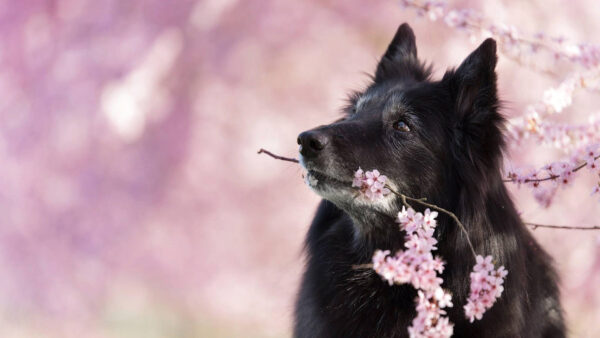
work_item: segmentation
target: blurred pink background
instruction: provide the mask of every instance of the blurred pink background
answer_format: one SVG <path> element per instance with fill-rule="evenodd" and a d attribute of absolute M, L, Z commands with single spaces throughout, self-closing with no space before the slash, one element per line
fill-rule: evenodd
<path fill-rule="evenodd" d="M 389 0 L 365 1 L 248 1 L 226 0 L 192 1 L 128 1 L 104 0 L 0 1 L 0 183 L 0 337 L 290 337 L 294 296 L 303 266 L 302 241 L 319 199 L 303 183 L 299 166 L 255 154 L 261 146 L 286 156 L 296 156 L 298 132 L 337 119 L 347 90 L 362 88 L 399 24 L 408 21 L 416 33 L 420 57 L 434 62 L 436 79 L 449 67 L 457 65 L 479 42 L 438 22 L 431 22 Z M 534 234 L 554 256 L 563 278 L 564 301 L 572 337 L 600 337 L 600 233 L 537 229 Z M 544 32 L 583 42 L 600 43 L 600 2 L 544 0 L 504 2 L 453 1 L 450 6 L 475 8 L 495 22 L 513 24 L 525 33 Z M 593 225 L 600 219 L 599 200 L 588 196 L 595 177 L 584 177 L 567 190 L 560 190 L 557 202 L 548 211 L 537 206 L 528 190 L 510 186 L 525 220 L 558 224 Z M 540 100 L 545 89 L 558 83 L 499 56 L 499 83 L 507 117 L 520 115 L 525 104 Z M 561 157 L 561 153 L 531 144 L 510 152 L 507 166 L 538 166 Z M 598 97 L 583 91 L 575 97 L 577 104 L 558 118 L 569 121 L 584 121 L 599 103 Z"/>

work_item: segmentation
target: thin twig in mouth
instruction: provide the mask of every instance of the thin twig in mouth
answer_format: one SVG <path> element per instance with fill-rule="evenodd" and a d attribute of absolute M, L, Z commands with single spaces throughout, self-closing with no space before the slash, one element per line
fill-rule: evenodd
<path fill-rule="evenodd" d="M 287 161 L 295 163 L 299 163 L 299 160 L 298 160 L 294 158 L 290 158 L 277 155 L 274 154 L 269 151 L 262 148 L 256 153 L 259 154 L 264 153 L 276 159 Z"/>

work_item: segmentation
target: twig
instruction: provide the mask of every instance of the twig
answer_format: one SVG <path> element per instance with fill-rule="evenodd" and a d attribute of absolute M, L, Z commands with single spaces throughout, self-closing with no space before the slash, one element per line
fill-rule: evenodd
<path fill-rule="evenodd" d="M 262 148 L 256 153 L 259 154 L 264 153 L 276 159 L 287 161 L 295 163 L 299 163 L 299 161 L 298 160 L 294 158 L 290 158 L 277 155 L 274 154 L 269 151 L 266 150 Z"/>
<path fill-rule="evenodd" d="M 465 235 L 470 248 L 474 257 L 478 257 L 470 240 L 468 232 L 464 226 L 460 221 L 456 215 L 450 211 L 430 203 L 425 202 L 426 198 L 413 198 L 397 192 L 393 189 L 387 185 L 387 187 L 391 192 L 400 197 L 405 205 L 407 200 L 415 201 L 419 203 L 430 208 L 444 213 L 451 217 L 459 227 Z"/>
<path fill-rule="evenodd" d="M 394 190 L 389 188 L 389 186 L 388 185 L 388 189 L 400 197 L 401 197 L 402 202 L 406 207 L 411 208 L 412 208 L 410 204 L 407 203 L 407 197 L 405 195 L 396 193 Z"/>
<path fill-rule="evenodd" d="M 538 227 L 543 228 L 555 229 L 574 230 L 600 230 L 600 226 L 568 226 L 556 225 L 552 225 L 533 223 L 528 223 L 526 222 L 525 224 L 532 227 L 533 230 L 536 230 Z"/>

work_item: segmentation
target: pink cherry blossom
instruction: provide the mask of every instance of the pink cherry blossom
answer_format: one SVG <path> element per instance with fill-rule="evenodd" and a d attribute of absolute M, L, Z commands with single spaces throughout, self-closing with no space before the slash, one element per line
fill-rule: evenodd
<path fill-rule="evenodd" d="M 376 270 L 384 264 L 386 256 L 387 257 L 390 253 L 389 249 L 384 251 L 379 250 L 377 251 L 376 251 L 372 259 L 373 263 L 373 268 Z"/>
<path fill-rule="evenodd" d="M 423 220 L 423 216 L 421 213 L 417 213 L 410 207 L 407 211 L 404 205 L 402 211 L 398 213 L 398 217 L 395 221 L 401 224 L 401 229 L 410 234 L 416 231 L 421 227 Z"/>
<path fill-rule="evenodd" d="M 484 257 L 480 255 L 476 257 L 476 263 L 470 276 L 470 294 L 467 303 L 464 307 L 466 317 L 472 322 L 476 319 L 480 320 L 485 312 L 492 307 L 495 302 L 501 295 L 504 289 L 503 286 L 504 279 L 508 273 L 502 265 L 495 271 L 491 256 Z"/>
<path fill-rule="evenodd" d="M 434 296 L 438 303 L 441 308 L 451 307 L 453 306 L 452 302 L 452 298 L 450 294 L 445 291 L 441 288 L 437 288 L 434 293 Z"/>
<path fill-rule="evenodd" d="M 364 172 L 360 167 L 355 171 L 353 179 L 352 187 L 359 187 L 361 194 L 370 200 L 375 201 L 381 199 L 387 195 L 391 192 L 386 186 L 387 178 L 385 175 L 381 175 L 378 170 L 368 171 Z"/>
<path fill-rule="evenodd" d="M 365 191 L 365 196 L 372 200 L 377 200 L 382 198 L 391 192 L 388 188 L 387 188 L 381 183 L 377 181 L 375 181 L 373 185 Z"/>
<path fill-rule="evenodd" d="M 482 271 L 484 272 L 488 272 L 492 270 L 493 268 L 492 259 L 491 255 L 484 258 L 481 256 L 477 256 L 476 259 L 476 264 L 473 269 L 473 271 L 478 272 Z"/>
<path fill-rule="evenodd" d="M 440 287 L 444 280 L 438 275 L 444 271 L 444 263 L 440 257 L 433 257 L 432 251 L 436 250 L 437 241 L 433 236 L 436 225 L 437 212 L 426 209 L 424 214 L 403 206 L 402 210 L 398 213 L 397 222 L 400 223 L 401 229 L 407 233 L 405 245 L 406 250 L 400 250 L 393 256 L 389 256 L 389 251 L 377 250 L 373 256 L 373 269 L 386 281 L 390 284 L 404 284 L 409 283 L 418 290 L 418 295 L 416 308 L 417 314 L 408 330 L 411 337 L 450 337 L 453 332 L 453 326 L 445 315 L 444 308 L 453 306 L 451 295 Z"/>
<path fill-rule="evenodd" d="M 435 218 L 439 215 L 437 211 L 431 211 L 427 208 L 423 217 L 423 226 L 426 228 L 434 228 L 436 224 Z"/>
<path fill-rule="evenodd" d="M 472 323 L 475 319 L 479 320 L 482 318 L 483 314 L 486 310 L 484 306 L 479 303 L 469 302 L 464 306 L 465 314 L 469 319 Z"/>
<path fill-rule="evenodd" d="M 587 146 L 585 150 L 584 158 L 586 163 L 587 168 L 594 170 L 598 168 L 597 158 L 600 157 L 600 148 L 598 144 L 592 144 L 588 146 Z"/>
<path fill-rule="evenodd" d="M 370 186 L 379 181 L 380 177 L 380 175 L 379 171 L 375 169 L 376 170 L 371 171 L 367 171 L 365 174 L 366 178 L 366 183 Z M 381 180 L 384 182 L 385 182 L 385 176 L 383 176 Z"/>
<path fill-rule="evenodd" d="M 359 167 L 357 171 L 355 172 L 353 181 L 352 186 L 353 187 L 362 187 L 364 178 L 364 174 L 363 170 Z"/>

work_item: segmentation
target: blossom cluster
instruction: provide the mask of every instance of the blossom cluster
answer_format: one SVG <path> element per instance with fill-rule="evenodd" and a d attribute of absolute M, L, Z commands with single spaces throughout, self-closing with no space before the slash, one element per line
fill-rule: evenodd
<path fill-rule="evenodd" d="M 413 320 L 411 325 L 408 329 L 411 337 L 450 337 L 453 332 L 453 324 L 447 319 L 444 308 L 453 307 L 451 295 L 441 287 L 443 280 L 439 276 L 444 270 L 444 261 L 439 257 L 434 257 L 432 251 L 436 250 L 437 241 L 433 236 L 436 225 L 437 212 L 427 209 L 425 213 L 417 212 L 411 208 L 407 209 L 403 207 L 402 211 L 398 213 L 397 221 L 400 225 L 402 230 L 406 232 L 405 245 L 405 250 L 398 251 L 394 256 L 390 256 L 390 251 L 377 250 L 373 257 L 373 269 L 385 280 L 390 284 L 404 284 L 408 283 L 418 290 L 418 297 L 416 303 L 417 316 Z"/>
<path fill-rule="evenodd" d="M 446 316 L 445 308 L 453 306 L 451 295 L 441 287 L 443 280 L 440 276 L 444 270 L 445 264 L 441 257 L 433 255 L 433 251 L 437 250 L 437 240 L 434 236 L 438 213 L 427 208 L 423 213 L 417 212 L 410 207 L 403 206 L 401 211 L 397 215 L 396 222 L 400 224 L 400 229 L 406 233 L 404 245 L 405 249 L 397 251 L 395 255 L 391 255 L 389 250 L 376 250 L 372 258 L 373 270 L 391 285 L 396 284 L 410 284 L 417 290 L 416 309 L 417 314 L 408 329 L 410 337 L 450 337 L 453 332 L 453 325 Z M 497 298 L 501 297 L 503 280 L 507 273 L 503 266 L 494 271 L 491 256 L 484 258 L 477 255 L 475 265 L 471 274 L 470 295 L 468 302 L 464 307 L 466 317 L 472 320 L 482 318 L 483 313 L 493 305 Z M 389 190 L 384 194 L 385 185 L 387 178 L 376 170 L 364 172 L 360 167 L 355 173 L 352 186 L 359 188 L 362 194 L 373 200 L 383 197 Z"/>
<path fill-rule="evenodd" d="M 573 180 L 577 172 L 585 167 L 595 175 L 600 175 L 600 165 L 599 161 L 600 155 L 600 143 L 594 143 L 576 152 L 568 160 L 553 162 L 537 170 L 530 169 L 526 170 L 522 169 L 508 170 L 508 179 L 520 185 L 526 185 L 532 188 L 534 197 L 538 203 L 544 207 L 548 207 L 551 203 L 554 196 L 558 188 L 568 186 Z M 592 189 L 592 194 L 598 192 L 598 184 Z M 549 184 L 542 184 L 547 181 Z"/>
<path fill-rule="evenodd" d="M 504 289 L 503 286 L 504 279 L 508 273 L 506 269 L 501 265 L 498 269 L 494 269 L 491 256 L 484 257 L 479 255 L 476 258 L 476 263 L 470 275 L 470 293 L 467 304 L 464 306 L 465 314 L 471 323 L 476 319 L 480 320 L 487 309 L 492 307 L 495 302 L 501 295 Z"/>
<path fill-rule="evenodd" d="M 379 199 L 389 194 L 390 190 L 386 186 L 387 177 L 384 175 L 380 175 L 378 170 L 369 171 L 365 172 L 360 168 L 355 172 L 352 187 L 358 187 L 365 196 L 372 201 Z"/>

